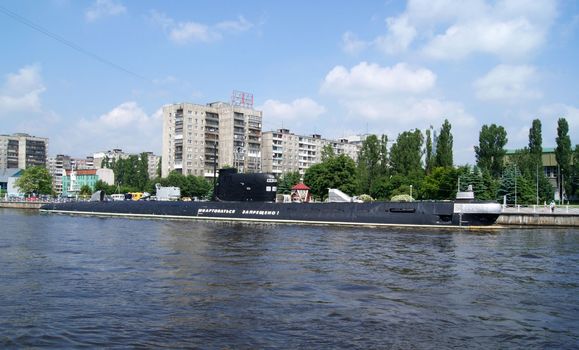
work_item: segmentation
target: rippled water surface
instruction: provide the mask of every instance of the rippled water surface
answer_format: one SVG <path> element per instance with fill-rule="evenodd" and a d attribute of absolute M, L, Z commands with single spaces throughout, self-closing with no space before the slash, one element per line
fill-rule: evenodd
<path fill-rule="evenodd" d="M 0 209 L 0 348 L 72 348 L 76 347 L 254 349 L 259 348 L 387 348 L 410 349 L 451 348 L 579 348 L 579 231 L 571 229 L 510 230 L 480 234 L 430 230 L 366 229 L 273 225 L 252 225 L 40 215 L 34 212 Z"/>

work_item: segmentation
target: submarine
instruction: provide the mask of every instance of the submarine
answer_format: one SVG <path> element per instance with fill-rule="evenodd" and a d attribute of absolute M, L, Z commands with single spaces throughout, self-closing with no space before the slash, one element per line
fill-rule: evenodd
<path fill-rule="evenodd" d="M 351 198 L 336 190 L 330 190 L 330 202 L 312 202 L 305 185 L 294 187 L 292 195 L 281 201 L 277 193 L 277 180 L 274 175 L 262 173 L 239 174 L 235 169 L 220 169 L 212 201 L 110 201 L 104 193 L 93 196 L 93 200 L 85 202 L 51 203 L 40 208 L 42 213 L 143 218 L 154 218 L 265 223 L 360 226 L 441 227 L 446 228 L 465 227 L 472 228 L 493 226 L 500 215 L 502 210 L 501 204 L 495 202 L 475 200 L 472 190 L 458 193 L 455 201 L 426 200 L 405 202 L 379 201 L 364 203 Z"/>

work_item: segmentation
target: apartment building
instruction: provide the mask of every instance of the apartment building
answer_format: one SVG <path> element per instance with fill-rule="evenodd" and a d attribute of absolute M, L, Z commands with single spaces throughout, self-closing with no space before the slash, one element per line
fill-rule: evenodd
<path fill-rule="evenodd" d="M 313 165 L 321 162 L 322 150 L 326 145 L 331 145 L 336 155 L 344 154 L 357 161 L 360 144 L 351 142 L 346 139 L 335 140 L 327 139 L 323 139 L 320 135 L 316 134 L 307 136 L 294 134 L 287 129 L 279 129 L 275 131 L 264 132 L 262 138 L 262 171 L 279 175 L 289 172 L 298 171 L 302 176 L 307 169 Z"/>
<path fill-rule="evenodd" d="M 171 171 L 178 171 L 185 175 L 203 176 L 209 178 L 213 177 L 215 168 L 230 166 L 237 168 L 239 172 L 261 172 L 261 142 L 262 112 L 247 106 L 242 106 L 221 102 L 216 102 L 203 105 L 184 103 L 167 105 L 163 107 L 163 129 L 162 176 L 166 177 Z"/>
<path fill-rule="evenodd" d="M 52 188 L 58 195 L 62 194 L 63 188 L 62 183 L 62 179 L 66 174 L 66 170 L 70 170 L 72 167 L 72 159 L 69 155 L 60 155 L 52 156 L 47 158 L 47 168 L 49 172 L 52 177 Z"/>
<path fill-rule="evenodd" d="M 48 138 L 38 137 L 33 136 L 23 133 L 16 133 L 11 135 L 0 135 L 0 169 L 15 168 L 25 169 L 34 166 L 41 166 L 45 167 L 47 164 Z"/>

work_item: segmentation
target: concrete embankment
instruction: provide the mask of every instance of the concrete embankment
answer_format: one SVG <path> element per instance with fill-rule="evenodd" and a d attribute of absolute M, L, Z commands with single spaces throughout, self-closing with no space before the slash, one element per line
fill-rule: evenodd
<path fill-rule="evenodd" d="M 31 202 L 23 201 L 0 201 L 0 208 L 5 208 L 26 209 L 39 209 L 42 205 L 47 204 L 47 202 L 43 202 L 29 201 Z"/>
<path fill-rule="evenodd" d="M 505 225 L 534 226 L 550 226 L 573 227 L 579 227 L 579 209 L 575 208 L 563 207 L 558 208 L 552 212 L 549 208 L 536 207 L 534 208 L 506 208 L 498 219 L 496 224 Z"/>

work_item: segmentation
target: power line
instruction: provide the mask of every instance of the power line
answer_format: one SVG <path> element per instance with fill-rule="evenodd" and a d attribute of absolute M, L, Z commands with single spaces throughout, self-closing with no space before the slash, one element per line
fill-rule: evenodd
<path fill-rule="evenodd" d="M 148 80 L 147 78 L 106 59 L 96 54 L 85 49 L 71 41 L 68 40 L 54 33 L 15 13 L 0 5 L 0 12 L 4 13 L 7 16 L 55 40 L 75 50 L 100 62 L 111 67 L 143 80 Z"/>

